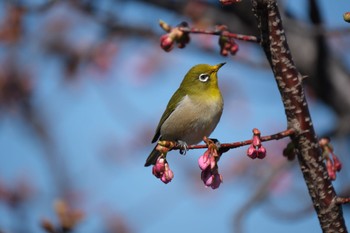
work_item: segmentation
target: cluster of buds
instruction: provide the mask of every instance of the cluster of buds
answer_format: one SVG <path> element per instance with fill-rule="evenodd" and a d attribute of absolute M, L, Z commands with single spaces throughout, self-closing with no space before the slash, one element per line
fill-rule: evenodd
<path fill-rule="evenodd" d="M 168 25 L 168 24 L 161 20 L 160 21 L 159 23 L 161 28 L 167 32 L 167 34 L 162 35 L 160 39 L 160 42 L 161 48 L 167 52 L 171 51 L 174 47 L 174 43 L 175 45 L 176 43 L 179 48 L 183 48 L 188 44 L 190 40 L 189 33 L 185 32 L 180 29 L 182 27 L 188 27 L 188 25 L 186 22 L 182 22 L 181 24 L 176 27 L 172 27 Z"/>
<path fill-rule="evenodd" d="M 261 143 L 260 132 L 258 129 L 254 128 L 253 131 L 253 136 L 252 143 L 249 147 L 247 151 L 247 155 L 251 158 L 254 159 L 258 158 L 261 159 L 265 158 L 266 154 L 266 150 L 265 147 L 263 147 Z"/>
<path fill-rule="evenodd" d="M 217 30 L 221 31 L 221 34 L 219 38 L 220 54 L 224 56 L 226 56 L 230 53 L 231 55 L 235 55 L 239 49 L 238 45 L 232 37 L 229 37 L 224 34 L 228 33 L 227 26 L 223 25 L 217 27 Z"/>
<path fill-rule="evenodd" d="M 326 162 L 326 166 L 328 174 L 331 180 L 335 180 L 336 178 L 336 172 L 338 172 L 341 170 L 342 166 L 341 162 L 340 161 L 335 154 L 334 154 L 332 145 L 330 143 L 330 139 L 328 138 L 322 138 L 319 140 L 319 144 L 321 148 L 323 157 Z"/>
<path fill-rule="evenodd" d="M 160 155 L 157 160 L 155 165 L 153 166 L 152 171 L 153 175 L 159 179 L 164 183 L 166 184 L 170 182 L 173 179 L 174 175 L 171 169 L 170 168 L 168 163 L 162 153 L 161 157 Z"/>
<path fill-rule="evenodd" d="M 206 142 L 208 146 L 208 148 L 203 155 L 199 157 L 198 162 L 199 166 L 202 171 L 201 174 L 201 178 L 204 183 L 206 187 L 210 187 L 214 189 L 218 188 L 223 181 L 223 177 L 220 173 L 219 175 L 217 162 L 219 161 L 221 153 L 218 153 L 217 147 L 213 141 L 209 139 L 205 139 Z"/>

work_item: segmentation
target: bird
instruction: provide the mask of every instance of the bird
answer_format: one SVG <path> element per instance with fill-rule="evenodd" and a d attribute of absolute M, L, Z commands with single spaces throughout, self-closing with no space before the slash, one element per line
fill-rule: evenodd
<path fill-rule="evenodd" d="M 222 115 L 224 103 L 222 95 L 218 85 L 218 79 L 217 75 L 218 71 L 225 63 L 220 63 L 216 65 L 199 64 L 192 67 L 184 77 L 179 87 L 172 96 L 169 101 L 156 129 L 152 142 L 153 144 L 159 140 L 170 141 L 175 141 L 186 148 L 187 145 L 197 144 L 202 140 L 204 136 L 208 137 L 216 127 Z M 156 150 L 157 144 L 148 157 L 145 163 L 145 167 L 156 164 L 158 158 L 162 153 Z"/>

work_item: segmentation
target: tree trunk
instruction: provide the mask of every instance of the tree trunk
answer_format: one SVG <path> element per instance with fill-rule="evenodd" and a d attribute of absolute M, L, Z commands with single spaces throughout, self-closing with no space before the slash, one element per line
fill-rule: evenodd
<path fill-rule="evenodd" d="M 281 95 L 285 110 L 288 128 L 293 128 L 296 132 L 292 139 L 296 149 L 301 170 L 319 220 L 323 232 L 347 232 L 341 205 L 335 203 L 336 194 L 328 175 L 312 122 L 302 84 L 303 77 L 297 70 L 294 64 L 287 42 L 277 4 L 275 0 L 252 0 L 254 14 L 257 20 L 259 29 L 261 34 L 261 45 L 271 66 Z"/>

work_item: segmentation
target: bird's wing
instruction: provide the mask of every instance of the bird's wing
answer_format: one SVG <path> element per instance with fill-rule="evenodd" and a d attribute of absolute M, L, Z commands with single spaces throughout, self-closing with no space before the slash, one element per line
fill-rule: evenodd
<path fill-rule="evenodd" d="M 176 108 L 181 101 L 185 96 L 183 91 L 181 92 L 180 93 L 179 88 L 174 94 L 169 101 L 165 111 L 164 112 L 160 120 L 158 125 L 154 136 L 152 140 L 152 143 L 156 142 L 160 136 L 160 131 L 161 127 L 166 120 Z"/>

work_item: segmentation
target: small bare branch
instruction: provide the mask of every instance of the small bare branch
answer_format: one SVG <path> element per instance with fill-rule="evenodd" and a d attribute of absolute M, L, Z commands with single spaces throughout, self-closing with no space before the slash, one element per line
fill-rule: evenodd
<path fill-rule="evenodd" d="M 277 140 L 294 135 L 295 132 L 294 129 L 287 129 L 287 130 L 274 134 L 271 135 L 261 136 L 260 139 L 262 142 L 265 141 Z M 249 139 L 249 140 L 235 142 L 229 143 L 221 143 L 220 146 L 220 150 L 221 152 L 225 152 L 231 149 L 232 149 L 252 144 L 253 143 L 253 139 Z M 162 145 L 163 146 L 167 147 L 167 145 L 171 145 L 172 146 L 171 150 L 178 150 L 183 149 L 182 146 L 177 143 L 174 144 L 166 141 L 161 141 Z M 208 148 L 208 144 L 202 144 L 198 145 L 188 145 L 187 148 L 188 150 L 197 149 L 203 149 Z"/>
<path fill-rule="evenodd" d="M 350 197 L 335 197 L 334 200 L 335 204 L 340 205 L 345 204 L 349 204 L 350 202 Z"/>

